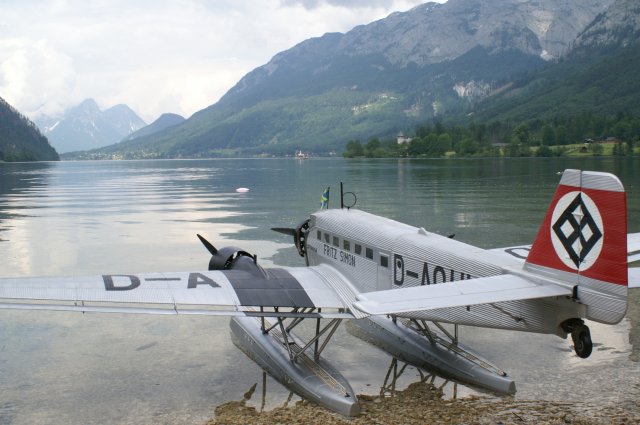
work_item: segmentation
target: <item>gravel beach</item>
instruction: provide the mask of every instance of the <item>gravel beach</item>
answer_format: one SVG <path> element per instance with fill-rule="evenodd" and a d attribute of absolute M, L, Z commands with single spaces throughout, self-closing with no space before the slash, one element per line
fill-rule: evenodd
<path fill-rule="evenodd" d="M 215 411 L 215 418 L 209 421 L 206 425 L 259 424 L 306 424 L 319 423 L 329 425 L 346 424 L 350 425 L 371 424 L 409 425 L 414 424 L 506 424 L 540 423 L 561 424 L 640 424 L 640 401 L 636 400 L 634 405 L 624 406 L 603 406 L 592 403 L 558 402 L 514 400 L 510 397 L 496 398 L 472 396 L 460 399 L 444 399 L 440 389 L 428 382 L 417 382 L 391 396 L 379 397 L 363 395 L 359 396 L 362 412 L 357 418 L 347 418 L 305 401 L 299 401 L 291 405 L 278 407 L 272 410 L 260 412 L 254 407 L 247 405 L 248 394 L 243 401 L 234 401 L 218 406 Z"/>

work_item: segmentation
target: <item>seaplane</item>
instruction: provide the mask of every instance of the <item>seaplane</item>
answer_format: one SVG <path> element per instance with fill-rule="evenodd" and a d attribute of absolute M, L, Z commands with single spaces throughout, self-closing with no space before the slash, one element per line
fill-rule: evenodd
<path fill-rule="evenodd" d="M 262 268 L 256 255 L 232 246 L 217 248 L 201 235 L 196 235 L 211 255 L 207 270 L 70 277 L 21 277 L 0 279 L 0 308 L 88 312 L 231 316 L 230 327 L 233 342 L 271 376 L 302 397 L 349 417 L 359 415 L 358 399 L 348 381 L 322 354 L 343 321 L 350 333 L 372 343 L 406 363 L 441 374 L 460 382 L 505 394 L 515 393 L 515 381 L 506 373 L 459 342 L 458 325 L 557 335 L 560 339 L 571 336 L 576 356 L 587 359 L 594 349 L 587 321 L 615 325 L 626 315 L 628 283 L 640 280 L 638 268 L 629 268 L 629 263 L 640 261 L 640 233 L 627 234 L 626 194 L 622 183 L 614 174 L 565 169 L 534 242 L 528 245 L 485 250 L 454 239 L 353 208 L 355 201 L 345 208 L 345 195 L 354 193 L 340 191 L 340 208 L 328 208 L 328 189 L 323 195 L 323 206 L 294 228 L 273 228 L 292 237 L 299 255 L 304 258 L 305 266 Z"/>

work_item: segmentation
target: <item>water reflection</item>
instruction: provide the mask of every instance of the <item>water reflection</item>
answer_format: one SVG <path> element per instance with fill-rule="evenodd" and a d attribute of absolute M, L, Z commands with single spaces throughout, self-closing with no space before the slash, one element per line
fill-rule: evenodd
<path fill-rule="evenodd" d="M 247 202 L 247 197 L 235 193 L 214 163 L 199 167 L 197 162 L 173 163 L 160 161 L 148 165 L 137 162 L 122 163 L 64 163 L 54 166 L 21 170 L 14 167 L 0 167 L 9 178 L 1 180 L 4 194 L 0 193 L 0 228 L 4 231 L 3 240 L 11 244 L 7 258 L 11 265 L 10 271 L 4 270 L 4 275 L 24 275 L 84 273 L 100 273 L 104 271 L 90 265 L 99 264 L 102 258 L 110 257 L 119 272 L 155 269 L 160 264 L 174 264 L 173 269 L 202 268 L 207 259 L 198 251 L 195 235 L 206 227 L 206 233 L 212 240 L 232 243 L 234 236 L 250 228 L 241 217 L 247 213 L 242 203 Z M 268 242 L 261 246 L 272 255 L 279 246 Z M 189 262 L 189 258 L 201 258 L 201 263 Z M 52 243 L 57 247 L 51 251 Z M 140 254 L 144 245 L 144 256 Z"/>
<path fill-rule="evenodd" d="M 429 385 L 442 396 L 445 394 L 445 387 L 450 386 L 451 399 L 457 399 L 457 394 L 458 386 L 457 382 L 440 378 L 438 375 L 419 368 L 415 368 L 407 363 L 401 361 L 394 357 L 392 358 L 379 393 L 380 398 L 389 397 L 394 397 L 408 385 L 402 385 L 401 380 L 407 369 L 416 371 L 419 378 L 414 375 L 407 377 L 411 382 L 409 385 L 417 383 L 426 383 Z M 443 381 L 436 385 L 436 379 Z"/>
<path fill-rule="evenodd" d="M 0 163 L 0 232 L 5 232 L 11 228 L 10 220 L 15 219 L 26 218 L 28 214 L 28 209 L 20 203 L 20 194 L 38 188 L 45 188 L 49 185 L 50 171 L 57 165 L 45 162 L 43 163 L 18 164 L 4 163 Z M 0 242 L 7 239 L 0 234 Z"/>
<path fill-rule="evenodd" d="M 405 390 L 409 387 L 420 385 L 426 385 L 434 396 L 443 399 L 457 399 L 457 393 L 458 383 L 441 378 L 437 375 L 414 367 L 395 358 L 391 358 L 385 375 L 381 375 L 382 368 L 375 380 L 381 379 L 382 383 L 377 393 L 379 399 L 398 397 L 402 397 Z M 260 385 L 255 381 L 243 395 L 241 399 L 228 402 L 217 406 L 215 410 L 216 418 L 224 421 L 224 417 L 231 412 L 235 415 L 242 411 L 253 414 L 270 410 L 286 408 L 300 400 L 300 397 L 291 392 L 278 404 L 274 404 L 273 400 L 269 400 L 269 386 L 278 385 L 270 378 L 266 372 L 262 372 L 262 379 Z M 358 395 L 365 400 L 370 400 L 373 398 L 365 394 Z M 260 388 L 259 394 L 256 392 Z"/>
<path fill-rule="evenodd" d="M 258 255 L 262 264 L 304 265 L 288 237 L 269 231 L 270 226 L 294 226 L 318 207 L 322 191 L 331 184 L 331 207 L 337 207 L 340 180 L 359 197 L 356 207 L 457 238 L 487 248 L 531 243 L 559 178 L 556 173 L 566 167 L 612 171 L 620 176 L 628 192 L 629 232 L 640 232 L 640 160 L 595 159 L 562 158 L 547 160 L 464 160 L 458 161 L 374 160 L 370 161 L 316 160 L 228 160 L 91 162 L 44 164 L 0 164 L 0 276 L 124 273 L 159 270 L 199 270 L 205 268 L 209 257 L 194 235 L 199 232 L 218 245 L 235 245 Z M 0 311 L 0 423 L 92 423 L 99 417 L 102 423 L 202 423 L 212 414 L 212 406 L 243 398 L 244 393 L 263 376 L 261 369 L 235 349 L 228 336 L 228 320 L 223 318 L 167 317 Z M 468 328 L 461 330 L 462 341 L 513 376 L 518 386 L 517 399 L 554 400 L 599 399 L 602 404 L 631 405 L 640 397 L 638 358 L 640 342 L 639 290 L 631 290 L 628 317 L 617 327 L 591 324 L 592 337 L 598 345 L 591 359 L 581 360 L 573 354 L 570 342 L 551 336 Z M 392 359 L 388 355 L 339 329 L 326 354 L 359 393 L 377 397 L 381 388 L 397 390 L 422 380 L 419 371 L 397 365 L 398 378 L 383 382 Z M 255 407 L 266 410 L 300 400 L 267 376 L 269 391 Z M 476 394 L 466 386 L 449 384 L 442 386 L 443 398 Z M 250 187 L 249 194 L 235 194 L 236 187 Z M 261 389 L 259 384 L 248 404 L 253 405 Z M 433 383 L 438 389 L 443 382 L 437 377 Z"/>
<path fill-rule="evenodd" d="M 275 408 L 287 408 L 294 400 L 297 401 L 301 399 L 290 391 L 287 396 L 281 404 L 275 405 L 268 404 L 268 399 L 267 382 L 269 381 L 269 377 L 267 373 L 263 371 L 262 376 L 260 398 L 259 400 L 253 399 L 255 393 L 259 383 L 256 382 L 244 393 L 241 400 L 233 401 L 216 406 L 215 411 L 215 416 L 219 418 L 224 415 L 228 410 L 236 411 L 234 412 L 246 410 L 244 411 L 264 412 L 268 407 L 268 411 Z"/>

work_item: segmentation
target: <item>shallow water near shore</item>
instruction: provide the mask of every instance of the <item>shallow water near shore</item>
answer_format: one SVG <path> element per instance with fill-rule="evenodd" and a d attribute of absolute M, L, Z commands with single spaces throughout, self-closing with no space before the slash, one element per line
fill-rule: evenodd
<path fill-rule="evenodd" d="M 256 254 L 263 265 L 303 265 L 288 237 L 269 231 L 271 226 L 293 226 L 318 207 L 321 191 L 331 185 L 331 207 L 338 206 L 339 181 L 358 196 L 356 207 L 443 234 L 455 233 L 458 240 L 489 248 L 532 242 L 559 178 L 556 173 L 570 167 L 617 173 L 628 191 L 629 232 L 640 232 L 640 161 L 636 159 L 557 159 L 409 160 L 350 161 L 339 159 L 313 159 L 306 161 L 279 159 L 150 161 L 0 164 L 0 276 L 51 276 L 207 269 L 208 255 L 194 235 L 200 232 L 217 246 L 234 245 Z M 257 387 L 247 405 L 268 410 L 300 399 L 269 377 L 230 342 L 227 318 L 13 311 L 0 311 L 0 424 L 142 424 L 155 423 L 200 424 L 213 416 L 217 405 L 242 400 L 255 383 Z M 461 341 L 514 377 L 518 390 L 514 400 L 595 402 L 633 411 L 640 396 L 640 289 L 631 290 L 629 314 L 618 326 L 590 325 L 595 346 L 593 355 L 585 361 L 574 356 L 570 342 L 551 336 L 462 327 Z M 393 358 L 348 334 L 342 326 L 324 353 L 347 378 L 358 394 L 379 395 Z M 442 388 L 444 399 L 485 394 L 434 376 L 434 385 Z M 400 390 L 421 379 L 420 371 L 409 366 L 396 384 Z M 236 187 L 249 187 L 249 193 L 235 193 Z"/>

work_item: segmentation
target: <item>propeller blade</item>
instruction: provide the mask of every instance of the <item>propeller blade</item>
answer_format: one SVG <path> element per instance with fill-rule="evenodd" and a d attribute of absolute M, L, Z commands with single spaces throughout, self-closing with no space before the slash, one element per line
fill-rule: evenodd
<path fill-rule="evenodd" d="M 216 255 L 218 251 L 212 244 L 199 234 L 196 235 L 205 247 L 211 254 L 212 255 Z"/>
<path fill-rule="evenodd" d="M 274 227 L 276 228 L 271 228 L 271 230 L 287 235 L 291 236 L 295 236 L 296 230 L 297 229 L 289 228 L 284 228 Z"/>

